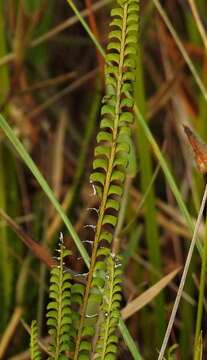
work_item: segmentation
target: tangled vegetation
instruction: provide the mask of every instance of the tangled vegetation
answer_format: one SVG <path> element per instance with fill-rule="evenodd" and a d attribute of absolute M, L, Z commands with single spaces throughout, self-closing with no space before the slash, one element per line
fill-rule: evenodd
<path fill-rule="evenodd" d="M 206 280 L 207 250 L 205 208 L 207 193 L 205 174 L 207 169 L 206 72 L 207 40 L 205 18 L 207 8 L 205 0 L 167 1 L 162 4 L 157 0 L 143 2 L 139 0 L 16 0 L 7 0 L 0 3 L 0 102 L 1 106 L 0 125 L 0 290 L 1 308 L 0 335 L 0 359 L 21 360 L 25 359 L 86 360 L 141 359 L 196 360 L 205 359 L 207 352 L 206 333 Z"/>

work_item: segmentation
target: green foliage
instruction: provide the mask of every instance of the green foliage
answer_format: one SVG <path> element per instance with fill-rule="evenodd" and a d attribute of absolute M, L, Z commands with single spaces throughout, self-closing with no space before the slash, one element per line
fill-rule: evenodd
<path fill-rule="evenodd" d="M 118 338 L 116 335 L 116 331 L 119 320 L 120 314 L 121 291 L 122 271 L 122 265 L 118 256 L 111 255 L 107 258 L 106 271 L 106 279 L 103 300 L 101 307 L 102 314 L 101 315 L 100 333 L 95 352 L 96 352 L 95 358 L 99 360 L 108 359 L 112 360 L 116 358 L 117 346 Z"/>
<path fill-rule="evenodd" d="M 38 330 L 37 328 L 37 324 L 36 320 L 33 320 L 31 326 L 30 344 L 30 352 L 31 360 L 40 360 L 41 358 L 39 348 L 37 337 Z"/>
<path fill-rule="evenodd" d="M 49 349 L 51 356 L 49 359 L 61 360 L 68 359 L 65 355 L 66 351 L 70 351 L 70 338 L 72 330 L 71 303 L 71 275 L 64 271 L 64 258 L 70 254 L 63 244 L 62 240 L 60 240 L 60 246 L 58 259 L 59 265 L 54 267 L 51 271 L 50 285 L 50 289 L 49 296 L 51 300 L 47 307 L 47 324 L 49 328 L 49 333 L 51 336 L 51 341 Z"/>
<path fill-rule="evenodd" d="M 0 2 L 0 73 L 1 81 L 0 96 L 1 110 L 7 122 L 0 117 L 0 127 L 4 130 L 0 134 L 0 206 L 25 233 L 29 232 L 37 240 L 45 239 L 45 232 L 51 228 L 55 239 L 54 220 L 59 220 L 60 226 L 66 226 L 90 272 L 84 285 L 75 282 L 69 289 L 70 295 L 66 299 L 70 312 L 70 332 L 66 334 L 68 351 L 57 357 L 72 358 L 75 350 L 75 357 L 85 359 L 98 357 L 113 358 L 116 351 L 115 323 L 111 344 L 108 324 L 110 309 L 113 292 L 113 266 L 108 271 L 111 255 L 116 247 L 114 239 L 118 231 L 120 221 L 126 209 L 126 222 L 135 219 L 134 226 L 129 228 L 117 238 L 126 250 L 127 277 L 136 288 L 150 279 L 152 283 L 162 275 L 160 264 L 167 270 L 168 264 L 180 264 L 185 257 L 191 231 L 193 230 L 205 180 L 194 176 L 188 151 L 182 139 L 182 130 L 179 125 L 184 121 L 191 122 L 205 140 L 207 132 L 206 111 L 206 59 L 202 36 L 194 13 L 180 2 L 173 3 L 173 11 L 170 0 L 161 8 L 159 0 L 143 3 L 142 16 L 142 41 L 144 56 L 137 69 L 135 98 L 137 102 L 134 107 L 138 122 L 133 128 L 133 136 L 139 138 L 135 145 L 138 155 L 140 172 L 133 183 L 127 178 L 136 173 L 136 157 L 133 152 L 130 130 L 132 120 L 133 104 L 131 85 L 135 78 L 133 67 L 137 29 L 136 10 L 131 17 L 131 25 L 127 23 L 129 5 L 137 6 L 137 2 L 117 0 L 118 6 L 112 12 L 113 18 L 106 59 L 106 95 L 103 100 L 101 126 L 97 139 L 98 143 L 95 151 L 94 170 L 91 180 L 96 189 L 100 203 L 91 260 L 70 222 L 70 218 L 82 221 L 82 208 L 97 200 L 89 198 L 84 180 L 80 176 L 82 172 L 88 173 L 88 153 L 85 147 L 92 127 L 97 119 L 97 114 L 92 120 L 85 110 L 99 76 L 95 69 L 91 71 L 98 57 L 93 46 L 105 57 L 101 44 L 105 44 L 105 25 L 112 0 L 97 0 L 90 6 L 89 2 L 68 0 L 71 9 L 67 8 L 67 1 L 45 0 L 9 0 Z M 15 309 L 23 306 L 25 315 L 28 321 L 36 310 L 36 306 L 30 310 L 35 298 L 38 305 L 39 328 L 46 328 L 42 326 L 44 281 L 37 277 L 38 267 L 37 262 L 26 249 L 21 253 L 19 236 L 13 237 L 8 227 L 0 220 L 0 250 L 1 254 L 0 275 L 0 286 L 2 313 L 0 328 L 2 342 L 0 358 L 12 358 L 16 351 L 24 351 L 25 342 L 22 331 L 4 350 L 4 339 L 8 339 L 6 330 L 16 313 Z M 205 238 L 203 225 L 197 243 L 202 259 L 202 269 L 200 273 L 200 260 L 195 253 L 193 272 L 200 281 L 195 288 L 191 276 L 187 279 L 178 325 L 175 330 L 180 349 L 175 353 L 175 346 L 170 347 L 165 356 L 167 360 L 172 360 L 179 356 L 184 359 L 202 360 L 206 347 L 206 339 L 199 335 L 202 329 L 204 333 L 206 325 L 202 315 L 205 299 L 206 273 Z M 140 341 L 144 359 L 153 359 L 157 357 L 163 326 L 164 308 L 171 307 L 175 293 L 166 288 L 166 304 L 162 304 L 158 298 L 151 312 L 149 307 L 142 310 L 136 328 L 133 319 L 125 325 L 119 317 L 119 328 L 133 359 L 140 359 L 136 346 Z M 62 141 L 64 151 L 60 157 L 60 168 L 55 171 L 42 154 L 50 154 L 58 129 L 60 109 L 67 113 L 67 129 Z M 40 359 L 37 341 L 37 324 L 33 322 L 31 336 L 32 358 Z M 201 30 L 207 11 L 205 0 L 192 1 L 200 18 Z M 53 335 L 57 335 L 57 307 L 49 309 Z M 53 171 L 59 181 L 59 188 L 54 191 L 59 196 L 57 201 L 48 185 L 53 177 Z M 50 199 L 50 203 L 41 201 L 41 215 L 35 199 L 43 198 L 42 189 Z M 125 51 L 124 39 L 128 25 L 132 27 L 128 39 L 131 48 Z M 156 163 L 162 170 L 154 183 L 152 168 Z M 7 137 L 26 164 L 21 163 L 13 154 Z M 179 29 L 180 39 L 184 39 L 188 46 L 189 56 L 174 29 Z M 69 213 L 65 206 L 66 194 L 72 199 Z M 143 229 L 141 240 L 138 244 L 140 217 Z M 140 204 L 146 205 L 138 218 L 136 204 L 140 209 Z M 62 295 L 54 281 L 58 303 Z M 99 108 L 100 102 L 96 88 L 97 100 L 94 112 Z M 160 262 L 158 252 L 159 243 L 162 248 L 162 257 Z M 28 173 L 25 164 L 32 172 L 39 184 Z M 160 25 L 163 18 L 170 32 Z M 189 73 L 182 62 L 182 55 L 190 70 Z M 56 346 L 56 338 L 52 335 L 53 351 Z M 198 284 L 199 288 L 199 301 L 195 302 Z M 58 213 L 48 211 L 53 204 Z M 157 19 L 155 6 L 162 18 Z M 145 82 L 147 99 L 143 99 L 144 91 Z M 165 15 L 170 12 L 171 24 Z M 152 149 L 157 160 L 152 155 L 152 165 L 150 159 Z M 150 252 L 146 253 L 146 244 L 149 244 Z M 54 352 L 44 356 L 54 358 Z M 53 270 L 58 282 L 60 275 Z M 151 331 L 156 328 L 157 339 Z M 107 352 L 112 343 L 114 351 Z M 146 81 L 140 81 L 142 72 Z M 46 182 L 39 171 L 47 176 Z M 57 155 L 62 150 L 54 148 Z M 180 52 L 173 46 L 174 40 Z M 152 182 L 156 191 L 153 195 Z M 86 132 L 83 138 L 83 124 Z M 101 79 L 103 74 L 100 61 Z M 34 157 L 37 167 L 30 157 Z M 173 200 L 174 195 L 179 209 Z M 196 340 L 192 345 L 193 334 Z M 95 15 L 102 9 L 101 15 Z M 196 82 L 201 91 L 197 91 Z M 125 203 L 128 194 L 129 203 Z"/>

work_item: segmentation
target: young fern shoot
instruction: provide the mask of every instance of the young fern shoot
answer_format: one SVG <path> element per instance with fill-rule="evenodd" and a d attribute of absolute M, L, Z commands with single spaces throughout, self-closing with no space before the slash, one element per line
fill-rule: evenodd
<path fill-rule="evenodd" d="M 131 125 L 133 121 L 133 116 L 132 112 L 133 104 L 133 82 L 135 78 L 136 57 L 138 37 L 139 0 L 117 0 L 117 7 L 112 10 L 111 15 L 113 19 L 110 25 L 109 42 L 107 50 L 105 70 L 106 94 L 103 99 L 103 105 L 101 111 L 101 116 L 100 131 L 97 137 L 97 145 L 95 149 L 95 159 L 93 163 L 93 172 L 91 176 L 91 182 L 95 187 L 100 200 L 97 225 L 96 226 L 90 266 L 82 307 L 78 333 L 76 343 L 74 358 L 76 360 L 84 356 L 88 359 L 92 350 L 89 345 L 91 341 L 86 335 L 86 329 L 91 328 L 91 335 L 94 330 L 94 321 L 91 319 L 96 316 L 96 311 L 101 302 L 102 296 L 104 296 L 100 291 L 104 284 L 104 274 L 106 270 L 105 258 L 109 256 L 111 252 L 110 248 L 113 238 L 114 229 L 117 223 L 120 202 L 123 191 L 130 149 Z M 88 311 L 90 311 L 91 322 L 86 321 L 89 315 Z"/>

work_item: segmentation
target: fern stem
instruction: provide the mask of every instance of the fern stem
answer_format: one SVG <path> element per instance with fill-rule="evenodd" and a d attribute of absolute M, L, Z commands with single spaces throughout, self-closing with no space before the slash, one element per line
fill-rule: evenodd
<path fill-rule="evenodd" d="M 103 195 L 100 206 L 99 212 L 99 216 L 97 224 L 91 259 L 90 267 L 88 277 L 83 303 L 81 310 L 81 316 L 77 338 L 76 343 L 76 347 L 74 356 L 74 360 L 77 360 L 79 352 L 82 334 L 86 312 L 88 300 L 89 295 L 96 261 L 98 247 L 101 233 L 106 204 L 108 196 L 112 173 L 116 150 L 117 142 L 116 144 L 120 111 L 121 89 L 123 72 L 124 58 L 124 51 L 126 35 L 126 28 L 127 12 L 128 4 L 127 1 L 123 7 L 123 22 L 121 40 L 121 45 L 119 66 L 118 70 L 117 83 L 116 104 L 115 111 L 115 115 L 113 137 L 110 155 L 107 172 L 106 173 L 106 178 L 103 191 Z"/>

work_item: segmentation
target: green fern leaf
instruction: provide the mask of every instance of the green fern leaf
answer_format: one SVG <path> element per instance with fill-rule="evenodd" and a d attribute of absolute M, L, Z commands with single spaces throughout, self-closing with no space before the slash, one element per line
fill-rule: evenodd
<path fill-rule="evenodd" d="M 116 358 L 118 337 L 116 335 L 116 331 L 120 315 L 121 290 L 122 272 L 121 262 L 119 257 L 115 257 L 111 255 L 107 258 L 107 265 L 106 280 L 104 292 L 103 302 L 101 307 L 102 313 L 102 321 L 100 327 L 99 339 L 98 339 L 95 352 L 95 359 L 100 360 Z"/>
<path fill-rule="evenodd" d="M 41 358 L 39 348 L 37 336 L 38 331 L 37 326 L 37 322 L 34 320 L 33 319 L 31 326 L 30 344 L 30 354 L 31 360 L 40 360 Z"/>
<path fill-rule="evenodd" d="M 112 20 L 110 25 L 109 42 L 107 50 L 105 70 L 106 93 L 102 102 L 100 131 L 97 137 L 97 145 L 95 149 L 95 158 L 93 164 L 93 172 L 90 179 L 91 183 L 95 186 L 97 194 L 100 200 L 99 215 L 96 228 L 90 267 L 84 297 L 83 304 L 81 307 L 81 315 L 75 349 L 74 360 L 80 359 L 82 356 L 90 359 L 91 347 L 85 345 L 91 343 L 90 336 L 83 335 L 88 326 L 95 327 L 97 321 L 96 314 L 100 306 L 104 290 L 103 287 L 106 271 L 106 263 L 105 259 L 108 257 L 109 251 L 117 221 L 121 198 L 123 193 L 124 183 L 129 164 L 131 143 L 131 132 L 130 127 L 133 121 L 133 83 L 135 79 L 136 51 L 137 51 L 138 33 L 139 0 L 117 0 L 118 6 L 111 11 Z M 112 345 L 107 357 L 114 355 L 114 344 Z M 114 321 L 115 316 L 115 312 L 112 320 Z"/>
<path fill-rule="evenodd" d="M 47 324 L 49 329 L 48 331 L 51 336 L 51 340 L 49 348 L 51 355 L 48 359 L 63 360 L 68 358 L 65 355 L 70 349 L 72 330 L 71 302 L 71 275 L 65 272 L 64 267 L 64 261 L 65 257 L 71 254 L 69 250 L 66 249 L 61 238 L 60 241 L 60 249 L 58 249 L 59 257 L 58 255 L 59 265 L 54 267 L 51 271 L 50 283 L 49 296 L 51 300 L 50 301 L 47 307 Z"/>

